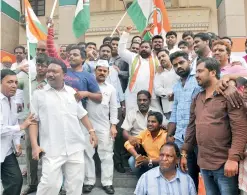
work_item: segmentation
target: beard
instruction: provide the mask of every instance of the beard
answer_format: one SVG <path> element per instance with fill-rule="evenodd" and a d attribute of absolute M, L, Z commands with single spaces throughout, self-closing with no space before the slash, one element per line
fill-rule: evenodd
<path fill-rule="evenodd" d="M 190 73 L 190 69 L 186 69 L 186 70 L 179 71 L 178 69 L 176 72 L 176 74 L 183 78 L 189 77 L 188 76 Z"/>
<path fill-rule="evenodd" d="M 150 55 L 151 54 L 145 51 L 141 51 L 140 54 L 141 57 L 145 59 L 149 57 Z"/>

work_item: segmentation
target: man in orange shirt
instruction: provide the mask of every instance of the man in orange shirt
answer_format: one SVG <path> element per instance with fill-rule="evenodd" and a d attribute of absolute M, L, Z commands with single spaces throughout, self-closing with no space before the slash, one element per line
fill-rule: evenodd
<path fill-rule="evenodd" d="M 148 114 L 147 123 L 147 129 L 146 129 L 142 131 L 136 136 L 130 140 L 125 142 L 125 147 L 131 154 L 132 155 L 129 160 L 129 164 L 132 171 L 139 177 L 144 173 L 150 169 L 159 165 L 159 153 L 161 146 L 165 143 L 166 143 L 167 132 L 165 131 L 161 128 L 162 124 L 163 118 L 162 114 L 158 112 L 154 112 L 150 111 Z M 143 149 L 143 151 L 140 150 Z"/>

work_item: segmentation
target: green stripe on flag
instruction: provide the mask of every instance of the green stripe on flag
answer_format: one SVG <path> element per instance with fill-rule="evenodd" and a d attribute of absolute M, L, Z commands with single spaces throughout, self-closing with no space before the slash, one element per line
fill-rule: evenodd
<path fill-rule="evenodd" d="M 147 20 L 140 7 L 137 0 L 135 0 L 132 4 L 128 9 L 127 12 L 129 16 L 130 16 L 138 31 L 141 32 L 144 30 L 147 24 Z"/>
<path fill-rule="evenodd" d="M 37 43 L 29 43 L 29 47 L 30 55 L 34 58 L 36 55 L 36 51 Z"/>
<path fill-rule="evenodd" d="M 18 22 L 19 22 L 20 14 L 21 13 L 14 8 L 5 2 L 6 1 L 1 0 L 1 5 L 0 9 L 1 7 L 1 12 L 2 12 L 11 18 L 17 21 Z"/>
<path fill-rule="evenodd" d="M 41 23 L 34 21 L 34 22 L 38 29 L 40 29 L 43 33 L 47 34 L 48 33 L 47 28 L 42 25 Z"/>
<path fill-rule="evenodd" d="M 77 1 L 79 0 L 59 0 L 59 6 L 73 5 L 77 5 Z"/>

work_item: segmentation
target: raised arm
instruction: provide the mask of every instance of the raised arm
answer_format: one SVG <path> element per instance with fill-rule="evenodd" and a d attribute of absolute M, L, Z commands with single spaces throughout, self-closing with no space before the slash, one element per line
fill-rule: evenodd
<path fill-rule="evenodd" d="M 127 44 L 129 36 L 130 31 L 131 33 L 132 27 L 128 27 L 127 26 L 126 31 L 123 32 L 120 38 L 120 39 L 118 47 L 118 53 L 121 58 L 130 65 L 132 64 L 132 61 L 137 54 L 134 53 L 129 51 L 127 48 Z"/>

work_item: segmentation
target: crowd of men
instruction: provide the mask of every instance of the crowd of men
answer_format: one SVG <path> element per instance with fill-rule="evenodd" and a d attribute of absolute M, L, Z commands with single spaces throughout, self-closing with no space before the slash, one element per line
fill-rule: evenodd
<path fill-rule="evenodd" d="M 129 44 L 132 27 L 128 27 L 116 37 L 106 37 L 99 47 L 93 42 L 64 45 L 57 51 L 54 41 L 54 23 L 48 19 L 49 26 L 47 40 L 38 42 L 35 56 L 28 62 L 26 49 L 22 46 L 18 46 L 13 50 L 17 60 L 14 64 L 9 57 L 2 58 L 1 83 L 1 175 L 4 195 L 25 195 L 37 191 L 37 195 L 57 194 L 64 190 L 67 195 L 77 195 L 89 193 L 93 190 L 96 180 L 96 168 L 94 155 L 98 155 L 101 168 L 101 183 L 104 191 L 108 194 L 114 194 L 113 177 L 114 170 L 124 174 L 128 165 L 139 180 L 134 193 L 138 195 L 153 194 L 194 195 L 198 193 L 199 173 L 202 175 L 207 195 L 228 195 L 247 194 L 247 160 L 245 159 L 247 138 L 247 78 L 247 55 L 242 57 L 231 54 L 232 40 L 228 37 L 219 37 L 213 33 L 194 33 L 190 31 L 183 32 L 182 40 L 178 40 L 177 32 L 171 31 L 167 32 L 165 37 L 156 34 L 150 41 L 143 40 L 143 36 L 150 31 L 151 24 L 144 31 L 141 36 L 134 36 Z M 28 186 L 21 191 L 23 181 L 17 158 L 22 152 L 20 139 L 25 135 Z M 39 182 L 37 173 L 39 160 L 42 160 L 42 175 Z M 245 44 L 247 54 L 247 40 Z"/>

